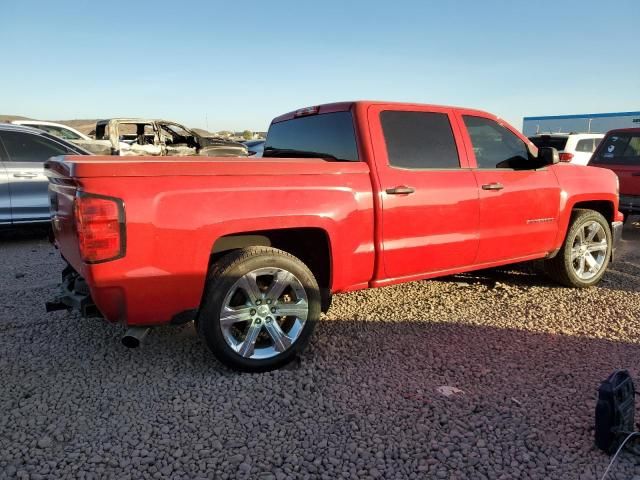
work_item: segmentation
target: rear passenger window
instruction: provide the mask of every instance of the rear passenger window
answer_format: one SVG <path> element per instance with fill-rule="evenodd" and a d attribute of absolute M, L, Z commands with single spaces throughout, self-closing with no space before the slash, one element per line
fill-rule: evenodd
<path fill-rule="evenodd" d="M 386 144 L 389 162 L 391 166 L 410 169 L 443 169 L 460 168 L 460 162 L 451 126 L 447 114 L 431 112 L 384 111 L 379 114 Z"/>
<path fill-rule="evenodd" d="M 299 117 L 281 122 L 273 123 L 270 127 L 266 139 L 263 157 L 268 158 L 287 157 L 304 158 L 321 158 L 342 161 L 359 161 L 352 114 L 348 111 L 337 112 Z"/>
<path fill-rule="evenodd" d="M 493 120 L 487 118 L 464 115 L 464 121 L 470 136 L 478 168 L 489 169 L 497 168 L 520 169 L 530 168 L 533 164 L 529 159 L 528 151 L 524 142 L 513 133 Z"/>
<path fill-rule="evenodd" d="M 2 131 L 0 135 L 9 156 L 10 162 L 37 162 L 42 163 L 49 159 L 50 157 L 70 153 L 68 149 L 62 145 L 54 142 L 43 136 L 29 133 L 9 131 Z"/>
<path fill-rule="evenodd" d="M 592 139 L 582 139 L 584 140 L 579 140 L 576 145 L 576 151 L 579 152 L 585 152 L 592 153 L 594 149 L 594 140 Z"/>

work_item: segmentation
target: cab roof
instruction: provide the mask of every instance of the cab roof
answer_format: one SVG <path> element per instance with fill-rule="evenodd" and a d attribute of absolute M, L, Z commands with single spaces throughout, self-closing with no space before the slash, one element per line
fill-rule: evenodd
<path fill-rule="evenodd" d="M 367 109 L 367 107 L 375 105 L 385 105 L 401 107 L 433 107 L 457 110 L 463 110 L 467 113 L 476 113 L 496 118 L 493 114 L 480 110 L 471 109 L 460 107 L 441 105 L 413 103 L 414 102 L 394 102 L 384 101 L 362 100 L 349 101 L 324 104 L 301 108 L 281 115 L 273 119 L 271 123 L 276 123 L 295 118 L 303 111 L 313 111 L 313 114 L 321 114 L 352 110 L 356 107 Z"/>

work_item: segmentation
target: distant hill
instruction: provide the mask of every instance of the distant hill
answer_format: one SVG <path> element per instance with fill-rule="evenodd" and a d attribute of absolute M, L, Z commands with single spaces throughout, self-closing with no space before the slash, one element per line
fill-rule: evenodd
<path fill-rule="evenodd" d="M 14 120 L 30 120 L 30 118 L 21 116 L 13 115 L 0 115 L 0 123 L 6 123 L 10 122 Z"/>
<path fill-rule="evenodd" d="M 69 126 L 78 130 L 83 133 L 88 134 L 95 130 L 98 119 L 83 119 L 79 120 L 53 120 L 53 122 L 63 124 Z"/>
<path fill-rule="evenodd" d="M 74 128 L 86 134 L 90 132 L 95 129 L 96 119 L 78 119 L 74 120 L 45 120 L 66 125 Z M 0 115 L 0 122 L 7 123 L 16 120 L 36 120 L 31 118 L 22 116 L 14 115 Z"/>

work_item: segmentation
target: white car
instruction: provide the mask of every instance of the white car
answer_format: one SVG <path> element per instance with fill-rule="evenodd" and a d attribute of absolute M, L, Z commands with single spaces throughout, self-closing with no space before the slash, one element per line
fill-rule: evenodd
<path fill-rule="evenodd" d="M 28 126 L 42 130 L 54 136 L 68 141 L 81 140 L 92 140 L 90 137 L 71 127 L 65 125 L 52 122 L 33 120 L 15 120 L 10 123 L 18 125 Z"/>
<path fill-rule="evenodd" d="M 69 126 L 53 122 L 34 120 L 15 120 L 11 122 L 13 124 L 32 127 L 46 132 L 54 136 L 71 142 L 95 154 L 107 155 L 111 155 L 111 144 L 108 142 L 96 140 Z"/>
<path fill-rule="evenodd" d="M 568 162 L 579 165 L 587 165 L 595 149 L 604 137 L 604 134 L 594 133 L 557 133 L 553 134 L 539 134 L 528 138 L 538 147 L 552 147 L 557 149 L 559 153 L 560 161 L 564 162 Z"/>

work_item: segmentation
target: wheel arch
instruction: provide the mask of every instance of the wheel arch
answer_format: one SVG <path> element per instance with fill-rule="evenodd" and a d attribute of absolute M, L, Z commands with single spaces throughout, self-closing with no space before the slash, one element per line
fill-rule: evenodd
<path fill-rule="evenodd" d="M 604 218 L 610 223 L 614 222 L 615 217 L 615 213 L 614 206 L 613 202 L 606 200 L 590 200 L 588 201 L 581 201 L 577 202 L 571 206 L 571 210 L 582 209 L 587 209 L 596 211 L 603 215 Z"/>
<path fill-rule="evenodd" d="M 555 249 L 547 255 L 547 258 L 553 258 L 557 254 L 565 240 L 571 223 L 571 219 L 575 211 L 581 209 L 587 209 L 596 211 L 602 214 L 607 221 L 611 224 L 615 219 L 615 209 L 614 204 L 611 200 L 605 199 L 596 199 L 598 200 L 587 199 L 581 200 L 577 199 L 572 202 L 567 204 L 562 210 L 559 221 L 558 230 L 555 245 Z"/>
<path fill-rule="evenodd" d="M 296 227 L 294 228 L 287 228 L 240 232 L 224 235 L 216 239 L 211 248 L 209 263 L 209 268 L 219 259 L 230 252 L 237 249 L 256 246 L 263 246 L 277 248 L 297 257 L 309 268 L 316 278 L 322 295 L 322 311 L 328 310 L 331 295 L 332 275 L 332 253 L 330 237 L 326 230 L 316 227 Z"/>

